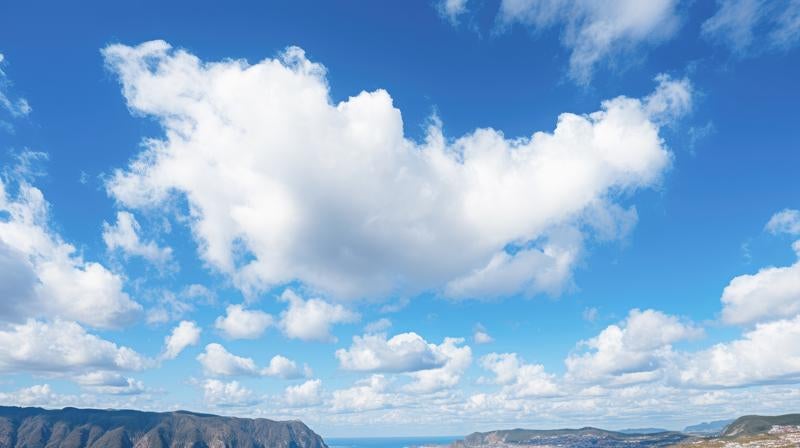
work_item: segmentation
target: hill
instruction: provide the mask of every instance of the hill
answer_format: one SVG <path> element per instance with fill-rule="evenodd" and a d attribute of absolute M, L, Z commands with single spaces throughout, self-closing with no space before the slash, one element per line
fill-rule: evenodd
<path fill-rule="evenodd" d="M 576 447 L 593 447 L 597 448 L 625 446 L 629 448 L 662 447 L 670 446 L 686 440 L 688 436 L 675 432 L 663 432 L 651 434 L 631 434 L 588 427 L 577 429 L 533 430 L 522 429 L 504 430 L 470 434 L 463 441 L 458 441 L 451 445 L 452 448 L 517 448 L 521 446 L 553 446 Z"/>
<path fill-rule="evenodd" d="M 0 448 L 24 447 L 29 448 L 50 447 L 73 448 L 165 448 L 170 447 L 219 448 L 227 447 L 262 448 L 327 448 L 322 438 L 300 421 L 274 421 L 266 419 L 256 419 L 225 417 L 181 411 L 161 413 L 126 410 L 108 410 L 65 408 L 60 410 L 47 410 L 39 408 L 0 407 Z"/>
<path fill-rule="evenodd" d="M 743 416 L 737 419 L 724 428 L 721 434 L 722 437 L 731 437 L 755 435 L 766 433 L 775 425 L 788 426 L 800 426 L 800 414 L 787 414 L 776 416 L 761 416 L 755 415 Z"/>
<path fill-rule="evenodd" d="M 688 434 L 715 435 L 723 431 L 728 425 L 734 421 L 734 419 L 727 419 L 725 420 L 720 420 L 691 425 L 684 428 L 683 432 Z"/>

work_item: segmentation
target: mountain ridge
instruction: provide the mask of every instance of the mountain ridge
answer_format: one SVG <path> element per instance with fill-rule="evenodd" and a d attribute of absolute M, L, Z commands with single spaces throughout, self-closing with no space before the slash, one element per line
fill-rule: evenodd
<path fill-rule="evenodd" d="M 187 411 L 155 412 L 122 409 L 116 410 L 68 408 L 54 409 L 0 406 L 0 448 L 41 448 L 55 446 L 62 448 L 165 448 L 182 447 L 205 448 L 328 448 L 323 439 L 299 420 L 277 421 L 261 418 L 226 417 Z"/>

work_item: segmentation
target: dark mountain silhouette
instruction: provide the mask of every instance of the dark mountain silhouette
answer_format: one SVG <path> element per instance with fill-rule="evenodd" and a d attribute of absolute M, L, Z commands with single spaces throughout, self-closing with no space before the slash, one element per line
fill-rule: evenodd
<path fill-rule="evenodd" d="M 161 413 L 126 410 L 105 410 L 66 408 L 59 410 L 47 410 L 38 408 L 0 407 L 0 448 L 37 448 L 41 447 L 78 448 L 168 448 L 176 447 L 213 448 L 328 448 L 322 438 L 300 421 L 274 421 L 266 419 L 256 419 L 225 417 L 181 411 Z"/>

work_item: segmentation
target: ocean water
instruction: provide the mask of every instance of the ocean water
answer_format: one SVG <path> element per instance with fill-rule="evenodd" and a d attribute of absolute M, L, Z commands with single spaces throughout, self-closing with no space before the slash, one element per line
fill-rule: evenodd
<path fill-rule="evenodd" d="M 433 436 L 431 437 L 382 437 L 360 438 L 324 438 L 329 448 L 405 448 L 446 445 L 456 440 L 463 439 L 463 436 Z"/>

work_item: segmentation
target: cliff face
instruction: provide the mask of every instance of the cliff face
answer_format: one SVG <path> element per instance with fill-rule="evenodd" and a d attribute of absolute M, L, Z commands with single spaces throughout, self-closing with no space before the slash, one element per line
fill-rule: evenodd
<path fill-rule="evenodd" d="M 0 407 L 0 448 L 36 448 L 40 447 L 79 448 L 207 448 L 327 448 L 322 438 L 300 421 L 279 421 L 225 417 L 180 411 L 165 413 L 144 412 L 125 410 L 100 410 L 67 408 L 60 410 L 47 410 L 36 408 Z"/>

